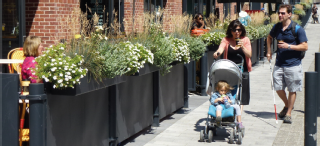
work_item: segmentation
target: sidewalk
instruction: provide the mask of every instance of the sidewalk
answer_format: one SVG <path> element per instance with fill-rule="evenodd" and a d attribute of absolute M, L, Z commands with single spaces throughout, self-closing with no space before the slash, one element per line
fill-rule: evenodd
<path fill-rule="evenodd" d="M 279 146 L 290 145 L 304 145 L 304 92 L 297 92 L 297 98 L 292 115 L 293 120 L 293 124 L 283 124 L 283 121 L 278 119 L 278 124 L 275 123 L 275 118 L 272 89 L 271 91 L 270 68 L 269 63 L 265 61 L 265 65 L 261 63 L 253 68 L 253 70 L 250 74 L 250 86 L 251 94 L 250 105 L 244 106 L 244 110 L 242 114 L 242 120 L 246 129 L 245 138 L 244 136 L 242 145 L 249 146 L 269 146 L 274 145 Z M 214 136 L 214 142 L 210 143 L 204 142 L 199 142 L 200 132 L 204 127 L 209 105 L 209 97 L 197 96 L 192 96 L 189 103 L 194 105 L 188 109 L 182 109 L 168 119 L 162 121 L 160 127 L 153 127 L 148 131 L 143 133 L 133 140 L 125 144 L 128 146 L 139 146 L 143 145 L 148 146 L 190 146 L 213 145 L 227 146 L 228 144 L 229 129 L 218 129 L 217 136 Z M 309 24 L 305 29 L 307 34 L 309 48 L 302 63 L 304 71 L 314 71 L 314 53 L 319 51 L 319 42 L 316 38 L 320 38 L 320 24 Z M 277 112 L 279 113 L 282 109 L 284 105 L 280 98 L 276 95 Z M 273 57 L 272 63 L 275 63 L 275 54 Z M 190 103 L 195 101 L 199 103 Z M 318 140 L 320 137 L 318 134 Z"/>

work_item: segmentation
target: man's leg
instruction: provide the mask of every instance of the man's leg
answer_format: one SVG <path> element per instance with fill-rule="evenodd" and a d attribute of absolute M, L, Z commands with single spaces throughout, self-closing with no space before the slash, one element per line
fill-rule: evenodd
<path fill-rule="evenodd" d="M 291 116 L 291 112 L 293 108 L 296 98 L 296 92 L 289 92 L 288 103 L 288 110 L 286 115 Z"/>
<path fill-rule="evenodd" d="M 290 106 L 288 104 L 288 100 L 286 96 L 286 92 L 283 90 L 279 90 L 277 91 L 276 91 L 279 97 L 281 98 L 285 105 L 285 107 L 286 107 Z M 289 95 L 290 95 L 290 94 L 289 93 Z"/>

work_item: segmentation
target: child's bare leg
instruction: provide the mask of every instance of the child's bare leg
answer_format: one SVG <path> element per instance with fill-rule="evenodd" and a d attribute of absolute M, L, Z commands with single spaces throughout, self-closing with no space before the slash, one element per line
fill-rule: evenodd
<path fill-rule="evenodd" d="M 237 121 L 240 122 L 241 122 L 241 116 L 237 116 Z"/>
<path fill-rule="evenodd" d="M 218 111 L 217 109 L 216 114 L 217 118 L 219 116 L 221 116 L 221 111 Z"/>

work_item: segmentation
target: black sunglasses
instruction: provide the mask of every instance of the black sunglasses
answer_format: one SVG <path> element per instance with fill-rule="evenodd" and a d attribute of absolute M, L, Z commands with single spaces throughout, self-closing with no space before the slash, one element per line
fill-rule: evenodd
<path fill-rule="evenodd" d="M 203 20 L 203 18 L 198 18 L 199 20 Z"/>
<path fill-rule="evenodd" d="M 283 15 L 287 14 L 284 12 L 279 12 L 279 14 Z"/>
<path fill-rule="evenodd" d="M 233 32 L 239 31 L 237 32 L 242 32 L 242 29 L 232 29 Z"/>

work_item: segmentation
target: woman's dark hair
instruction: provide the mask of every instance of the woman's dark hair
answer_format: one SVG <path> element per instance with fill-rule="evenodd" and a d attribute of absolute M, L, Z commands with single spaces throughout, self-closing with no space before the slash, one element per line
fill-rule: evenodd
<path fill-rule="evenodd" d="M 201 13 L 197 13 L 197 15 L 196 13 L 194 18 L 196 19 L 200 16 L 202 16 L 203 19 L 203 15 Z"/>
<path fill-rule="evenodd" d="M 233 36 L 231 32 L 232 30 L 239 26 L 242 31 L 240 37 L 244 37 L 246 36 L 246 32 L 245 28 L 242 24 L 238 19 L 234 20 L 229 24 L 229 25 L 226 32 L 227 38 L 232 38 Z"/>

